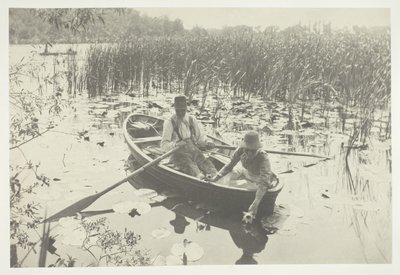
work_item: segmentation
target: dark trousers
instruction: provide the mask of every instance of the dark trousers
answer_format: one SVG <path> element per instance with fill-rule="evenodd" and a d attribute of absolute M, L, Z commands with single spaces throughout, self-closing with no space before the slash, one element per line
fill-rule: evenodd
<path fill-rule="evenodd" d="M 179 150 L 171 156 L 171 161 L 174 165 L 178 167 L 178 169 L 184 173 L 188 174 L 195 177 L 201 178 L 206 175 L 213 176 L 217 174 L 217 170 L 211 161 L 205 157 L 200 149 L 192 143 L 188 141 L 188 144 L 184 146 Z"/>

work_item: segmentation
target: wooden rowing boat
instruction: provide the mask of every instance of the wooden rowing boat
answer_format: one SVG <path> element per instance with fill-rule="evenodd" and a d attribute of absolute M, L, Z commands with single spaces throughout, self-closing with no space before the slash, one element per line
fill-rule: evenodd
<path fill-rule="evenodd" d="M 158 181 L 175 190 L 189 199 L 198 202 L 200 201 L 206 203 L 215 208 L 230 212 L 241 213 L 241 211 L 246 211 L 254 199 L 256 188 L 245 188 L 234 186 L 230 186 L 214 183 L 199 179 L 183 173 L 178 170 L 166 159 L 156 166 L 149 167 L 145 172 Z M 164 120 L 156 117 L 140 114 L 130 114 L 124 122 L 123 127 L 124 136 L 133 157 L 140 165 L 144 165 L 163 153 L 159 147 L 163 128 Z M 274 189 L 267 192 L 260 204 L 258 214 L 261 215 L 268 215 L 273 212 L 275 201 L 283 186 L 280 182 Z M 233 151 L 226 149 L 215 149 L 204 154 L 212 161 L 217 169 L 222 168 L 229 160 L 229 155 Z M 207 136 L 210 140 L 219 145 L 230 145 L 219 139 L 211 136 Z"/>

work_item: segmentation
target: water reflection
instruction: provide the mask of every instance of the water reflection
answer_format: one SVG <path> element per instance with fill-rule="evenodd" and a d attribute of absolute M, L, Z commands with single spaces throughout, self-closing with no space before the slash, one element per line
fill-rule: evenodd
<path fill-rule="evenodd" d="M 166 186 L 157 182 L 147 174 L 142 174 L 128 181 L 135 189 L 150 188 L 154 190 L 159 194 L 166 194 L 166 199 L 160 202 L 154 202 L 150 203 L 152 208 L 159 207 L 163 207 L 174 212 L 175 216 L 169 223 L 174 229 L 175 234 L 184 234 L 191 221 L 196 223 L 196 231 L 211 231 L 213 227 L 228 231 L 233 242 L 241 252 L 240 258 L 235 261 L 235 264 L 258 264 L 253 255 L 261 252 L 265 249 L 268 239 L 267 232 L 263 228 L 260 223 L 244 224 L 241 221 L 240 216 L 228 214 L 217 209 L 207 209 L 207 205 L 197 202 L 188 201 L 183 197 L 181 197 L 177 191 L 170 188 L 166 189 Z M 88 211 L 80 213 L 84 217 L 113 213 L 112 209 L 98 211 Z M 137 165 L 131 156 L 128 161 L 131 165 L 131 169 L 135 170 Z"/>
<path fill-rule="evenodd" d="M 234 264 L 255 264 L 259 263 L 254 259 L 254 254 L 262 252 L 265 248 L 268 241 L 268 237 L 265 230 L 258 224 L 250 225 L 246 225 L 242 224 L 244 225 L 233 228 L 229 231 L 231 237 L 233 241 L 237 247 L 242 249 L 242 256 Z"/>
<path fill-rule="evenodd" d="M 347 156 L 347 149 L 342 145 L 346 138 L 342 135 L 334 135 L 310 129 L 313 131 L 301 131 L 297 134 L 287 133 L 276 136 L 263 136 L 269 148 L 291 151 L 298 151 L 331 156 L 335 155 L 329 163 L 322 162 L 309 159 L 271 155 L 272 166 L 278 172 L 285 171 L 289 173 L 296 173 L 297 180 L 290 183 L 286 188 L 287 199 L 291 201 L 296 199 L 309 198 L 312 209 L 311 215 L 319 213 L 321 209 L 315 209 L 315 202 L 319 203 L 321 199 L 321 193 L 329 192 L 323 203 L 324 207 L 333 208 L 331 204 L 336 205 L 335 210 L 338 214 L 336 218 L 338 222 L 342 221 L 347 228 L 354 228 L 356 237 L 360 239 L 362 246 L 366 246 L 370 237 L 363 237 L 364 233 L 369 233 L 373 230 L 373 243 L 377 243 L 374 236 L 390 236 L 390 232 L 385 232 L 373 225 L 377 224 L 390 225 L 390 205 L 391 191 L 390 186 L 391 158 L 390 149 L 383 143 L 373 150 L 351 150 Z M 212 230 L 212 226 L 226 230 L 230 235 L 234 244 L 242 251 L 242 256 L 236 260 L 236 264 L 253 264 L 257 263 L 253 256 L 265 249 L 268 239 L 262 228 L 255 225 L 251 228 L 244 228 L 241 222 L 211 209 L 209 205 L 202 206 L 194 205 L 184 199 L 174 196 L 161 203 L 153 203 L 152 207 L 161 206 L 174 212 L 175 218 L 170 220 L 170 224 L 174 229 L 175 234 L 183 234 L 190 227 L 190 223 L 196 223 L 196 232 Z M 104 99 L 101 103 L 108 113 L 104 118 L 101 111 L 97 111 L 99 122 L 107 121 L 116 126 L 115 132 L 120 128 L 125 118 L 132 112 L 149 113 L 149 110 L 142 106 L 148 106 L 148 102 L 141 98 L 134 101 L 119 102 L 118 106 L 109 103 Z M 342 211 L 337 207 L 348 201 L 352 203 L 350 208 L 357 207 L 366 208 L 368 212 L 375 211 L 369 204 L 384 202 L 379 211 L 368 216 L 360 215 L 366 211 Z M 164 185 L 153 184 L 154 179 L 143 179 L 144 185 L 138 185 L 139 180 L 130 183 L 136 188 L 153 188 L 159 193 L 163 192 Z M 389 250 L 383 245 L 382 255 L 390 255 Z M 106 123 L 101 123 L 99 128 L 106 128 Z M 111 115 L 114 110 L 116 116 Z M 382 240 L 383 244 L 389 243 Z"/>
<path fill-rule="evenodd" d="M 261 252 L 265 249 L 268 239 L 267 233 L 259 223 L 249 224 L 244 224 L 237 217 L 227 216 L 222 212 L 211 212 L 205 209 L 199 209 L 198 204 L 194 204 L 177 195 L 175 192 L 172 196 L 161 202 L 150 203 L 152 207 L 163 207 L 174 212 L 175 216 L 169 223 L 174 229 L 175 234 L 184 234 L 189 223 L 188 219 L 193 220 L 197 224 L 196 231 L 211 231 L 213 227 L 227 230 L 233 242 L 241 251 L 242 255 L 235 262 L 235 264 L 257 264 L 258 262 L 254 259 L 254 255 Z M 153 181 L 149 180 L 147 176 L 142 175 L 130 181 L 131 185 L 138 189 L 143 188 L 151 188 L 159 192 L 164 192 Z M 97 211 L 89 211 L 81 212 L 81 217 L 88 217 L 105 214 L 113 213 L 112 209 Z"/>
<path fill-rule="evenodd" d="M 174 232 L 177 234 L 183 234 L 187 226 L 190 224 L 183 215 L 182 215 L 175 213 L 175 219 L 170 221 L 170 223 L 174 228 Z"/>

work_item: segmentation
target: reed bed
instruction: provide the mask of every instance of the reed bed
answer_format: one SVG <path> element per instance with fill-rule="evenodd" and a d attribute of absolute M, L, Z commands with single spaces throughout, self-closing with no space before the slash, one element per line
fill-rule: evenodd
<path fill-rule="evenodd" d="M 181 93 L 191 98 L 196 95 L 201 95 L 203 99 L 209 95 L 228 90 L 231 96 L 247 99 L 253 96 L 260 96 L 265 100 L 283 101 L 288 104 L 290 120 L 292 117 L 292 108 L 295 103 L 301 103 L 303 110 L 311 104 L 320 103 L 324 112 L 333 106 L 342 109 L 344 123 L 349 114 L 349 108 L 357 110 L 355 115 L 359 118 L 360 138 L 365 139 L 370 129 L 369 125 L 375 112 L 382 109 L 387 109 L 390 103 L 390 81 L 391 75 L 390 52 L 390 30 L 386 28 L 378 29 L 354 28 L 350 30 L 345 29 L 333 31 L 326 26 L 312 28 L 299 25 L 280 31 L 272 27 L 262 32 L 257 32 L 248 27 L 227 29 L 217 33 L 188 34 L 182 35 L 158 37 L 142 37 L 116 44 L 94 45 L 88 51 L 84 76 L 89 97 L 121 92 L 141 96 L 149 96 L 149 90 L 168 92 Z M 289 120 L 289 129 L 293 127 Z"/>

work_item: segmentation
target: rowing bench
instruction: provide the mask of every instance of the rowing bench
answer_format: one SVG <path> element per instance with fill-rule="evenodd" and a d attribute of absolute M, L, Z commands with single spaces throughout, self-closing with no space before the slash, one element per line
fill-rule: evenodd
<path fill-rule="evenodd" d="M 149 142 L 161 141 L 162 137 L 160 136 L 153 136 L 149 137 L 145 137 L 133 139 L 133 142 L 136 144 L 141 144 Z"/>

